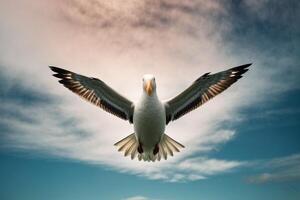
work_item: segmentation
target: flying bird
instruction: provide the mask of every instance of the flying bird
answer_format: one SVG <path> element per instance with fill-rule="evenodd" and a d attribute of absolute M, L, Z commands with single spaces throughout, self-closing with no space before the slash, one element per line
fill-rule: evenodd
<path fill-rule="evenodd" d="M 57 67 L 50 66 L 51 70 L 55 72 L 54 76 L 60 79 L 59 82 L 72 91 L 95 105 L 116 116 L 133 124 L 134 128 L 134 132 L 113 145 L 119 147 L 118 151 L 124 151 L 124 156 L 130 156 L 133 160 L 136 156 L 138 160 L 153 161 L 164 159 L 166 160 L 168 155 L 173 156 L 174 152 L 179 152 L 184 146 L 170 137 L 165 132 L 165 128 L 168 123 L 177 119 L 202 105 L 209 100 L 226 89 L 239 79 L 241 78 L 251 64 L 246 64 L 213 74 L 206 73 L 193 82 L 190 86 L 178 95 L 171 99 L 166 101 L 161 101 L 158 97 L 156 91 L 156 85 L 155 76 L 148 74 L 143 76 L 143 85 L 142 83 L 143 92 L 141 97 L 138 101 L 134 103 L 125 97 L 121 95 L 99 79 L 85 76 Z"/>

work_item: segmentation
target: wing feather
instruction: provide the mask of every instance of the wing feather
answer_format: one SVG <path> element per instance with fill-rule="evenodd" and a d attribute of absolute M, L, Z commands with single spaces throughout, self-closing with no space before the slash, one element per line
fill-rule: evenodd
<path fill-rule="evenodd" d="M 124 120 L 128 120 L 132 123 L 134 105 L 131 101 L 124 97 L 119 94 L 107 85 L 102 81 L 95 78 L 91 78 L 81 75 L 75 73 L 58 67 L 50 66 L 50 69 L 54 72 L 53 76 L 59 78 L 59 83 L 63 84 L 67 88 L 73 92 L 80 96 L 86 100 L 108 112 Z"/>
<path fill-rule="evenodd" d="M 177 119 L 189 112 L 197 108 L 225 90 L 242 77 L 242 76 L 248 69 L 251 64 L 247 64 L 236 67 L 214 74 L 207 73 L 198 78 L 193 84 L 177 96 L 168 101 L 165 102 L 166 118 L 166 123 Z"/>

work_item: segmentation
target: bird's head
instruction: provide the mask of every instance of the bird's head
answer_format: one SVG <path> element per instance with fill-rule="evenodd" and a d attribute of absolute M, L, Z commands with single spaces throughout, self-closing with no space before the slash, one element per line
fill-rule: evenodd
<path fill-rule="evenodd" d="M 143 76 L 143 87 L 144 91 L 149 95 L 147 96 L 151 96 L 156 89 L 155 77 L 154 76 L 150 74 L 147 74 Z"/>

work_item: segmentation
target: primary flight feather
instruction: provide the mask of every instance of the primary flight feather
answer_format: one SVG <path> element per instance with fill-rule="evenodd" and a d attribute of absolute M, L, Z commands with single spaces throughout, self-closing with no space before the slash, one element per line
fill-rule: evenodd
<path fill-rule="evenodd" d="M 116 143 L 115 146 L 119 147 L 118 151 L 124 151 L 124 156 L 130 156 L 133 160 L 136 156 L 139 160 L 152 161 L 164 159 L 166 160 L 168 155 L 173 156 L 173 152 L 179 152 L 184 146 L 165 134 L 165 127 L 170 122 L 178 119 L 187 113 L 197 108 L 212 98 L 226 89 L 239 79 L 241 78 L 251 64 L 247 64 L 236 67 L 214 74 L 206 73 L 193 82 L 188 88 L 174 98 L 164 102 L 160 101 L 156 92 L 156 83 L 153 75 L 143 75 L 143 92 L 142 96 L 138 102 L 134 103 L 118 93 L 99 79 L 87 77 L 58 67 L 50 66 L 51 70 L 55 72 L 54 76 L 60 79 L 59 82 L 72 91 L 88 101 L 110 113 L 133 124 L 135 132 Z"/>

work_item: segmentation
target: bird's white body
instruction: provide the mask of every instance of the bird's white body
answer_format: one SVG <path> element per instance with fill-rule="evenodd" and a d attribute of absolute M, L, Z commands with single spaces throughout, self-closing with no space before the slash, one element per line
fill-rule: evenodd
<path fill-rule="evenodd" d="M 155 91 L 149 96 L 144 91 L 139 101 L 135 104 L 133 120 L 134 129 L 135 135 L 137 139 L 141 144 L 145 153 L 152 153 L 155 145 L 159 143 L 163 134 L 164 134 L 165 128 L 166 123 L 165 110 L 163 103 L 159 100 Z"/>

